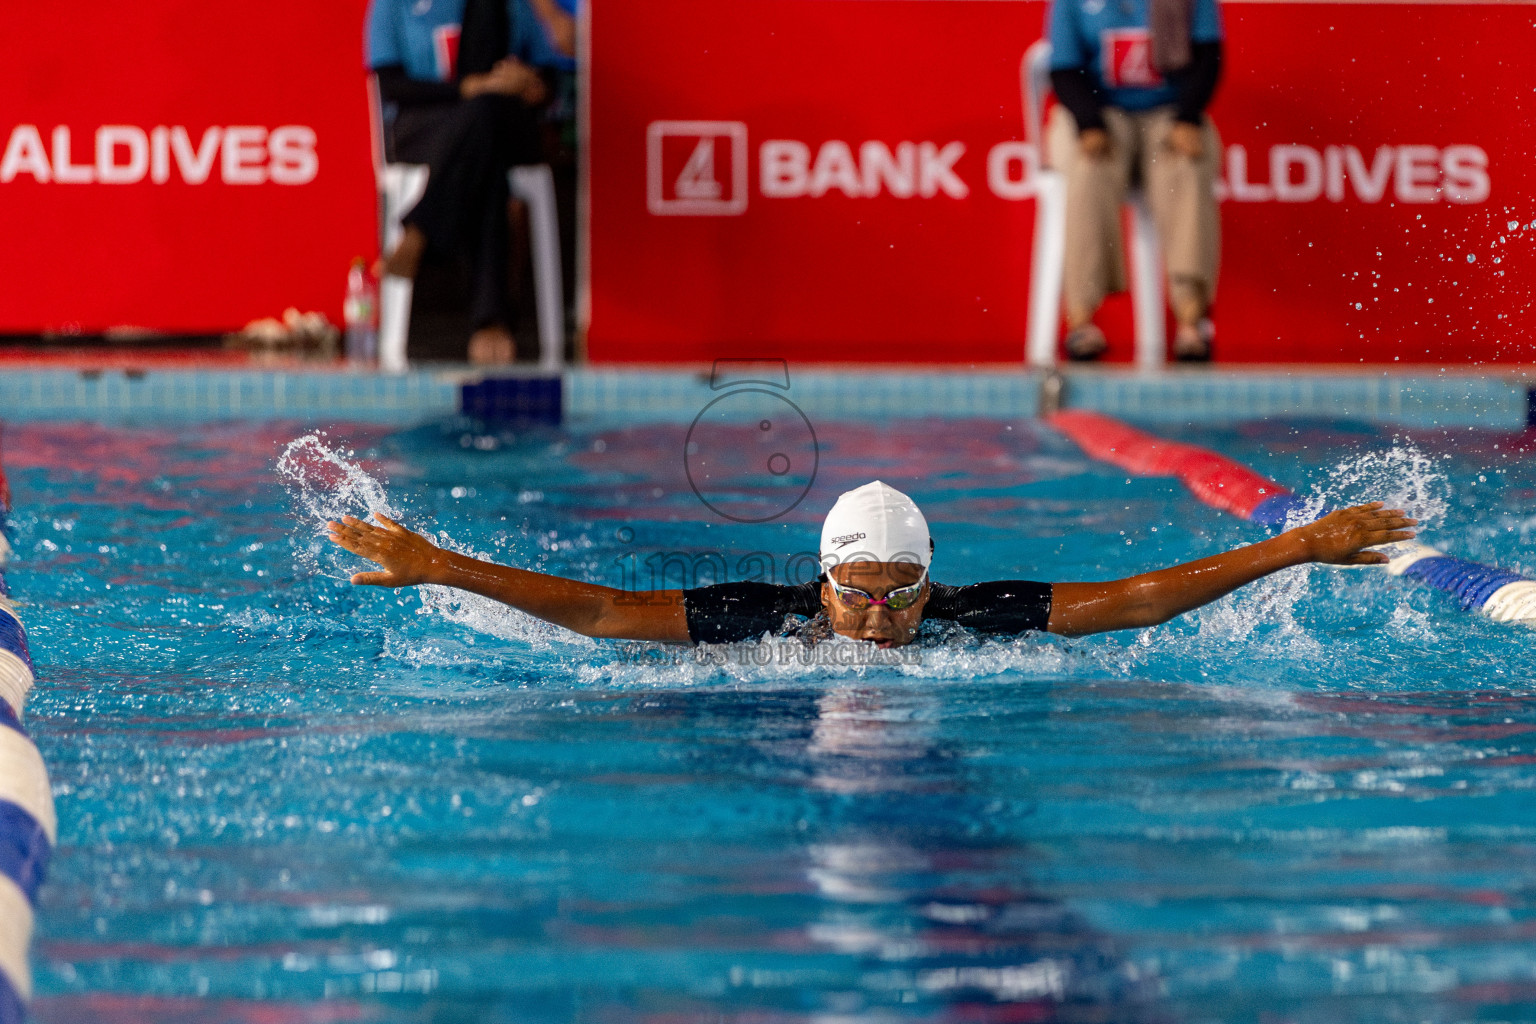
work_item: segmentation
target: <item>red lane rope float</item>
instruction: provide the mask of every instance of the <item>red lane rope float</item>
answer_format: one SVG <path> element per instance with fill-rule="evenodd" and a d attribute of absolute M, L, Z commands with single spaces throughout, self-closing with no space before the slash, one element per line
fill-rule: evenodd
<path fill-rule="evenodd" d="M 1062 410 L 1048 417 L 1046 422 L 1072 439 L 1087 455 L 1141 476 L 1176 476 L 1201 502 L 1250 520 L 1265 522 L 1271 516 L 1254 514 L 1267 503 L 1266 513 L 1279 506 L 1289 507 L 1294 500 L 1274 501 L 1280 497 L 1291 498 L 1292 491 L 1231 459 L 1201 447 L 1163 439 L 1138 430 L 1114 418 L 1084 410 Z"/>

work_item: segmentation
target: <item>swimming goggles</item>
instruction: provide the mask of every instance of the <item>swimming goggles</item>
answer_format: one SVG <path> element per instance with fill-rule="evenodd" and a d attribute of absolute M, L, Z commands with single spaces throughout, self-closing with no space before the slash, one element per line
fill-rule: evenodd
<path fill-rule="evenodd" d="M 861 611 L 876 605 L 884 605 L 893 611 L 902 611 L 915 604 L 920 596 L 927 577 L 926 567 L 918 581 L 911 585 L 891 590 L 883 598 L 876 598 L 862 590 L 841 585 L 828 574 L 827 580 L 844 605 L 851 611 Z"/>

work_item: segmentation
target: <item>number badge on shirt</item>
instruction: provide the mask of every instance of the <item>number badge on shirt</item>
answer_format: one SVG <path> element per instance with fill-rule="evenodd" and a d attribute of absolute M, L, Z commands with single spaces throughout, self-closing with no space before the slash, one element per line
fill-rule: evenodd
<path fill-rule="evenodd" d="M 1150 32 L 1144 28 L 1105 29 L 1101 34 L 1101 53 L 1104 66 L 1104 81 L 1109 88 L 1155 88 L 1164 85 L 1164 80 L 1152 64 Z"/>
<path fill-rule="evenodd" d="M 437 27 L 433 31 L 434 49 L 440 80 L 451 81 L 455 78 L 461 30 L 461 26 L 451 24 Z"/>

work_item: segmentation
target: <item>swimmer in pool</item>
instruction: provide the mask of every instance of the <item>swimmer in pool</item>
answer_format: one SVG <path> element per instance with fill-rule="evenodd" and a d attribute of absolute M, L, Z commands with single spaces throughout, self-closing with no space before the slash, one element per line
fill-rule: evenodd
<path fill-rule="evenodd" d="M 1258 543 L 1199 560 L 1114 581 L 1052 583 L 1012 580 L 952 586 L 929 579 L 933 546 L 925 518 L 911 498 L 878 480 L 843 494 L 826 517 L 821 534 L 822 578 L 798 586 L 746 581 L 694 588 L 636 593 L 486 562 L 445 550 L 380 514 L 378 526 L 350 516 L 328 524 L 330 540 L 382 568 L 353 575 L 353 584 L 394 587 L 434 583 L 488 596 L 529 614 L 590 637 L 678 643 L 728 643 L 786 631 L 797 616 L 844 636 L 891 648 L 912 642 L 925 619 L 951 620 L 985 633 L 1010 635 L 1032 630 L 1074 635 L 1156 626 L 1279 570 L 1311 562 L 1345 565 L 1384 564 L 1388 555 L 1367 548 L 1412 538 L 1417 521 L 1375 502 L 1341 510 Z"/>

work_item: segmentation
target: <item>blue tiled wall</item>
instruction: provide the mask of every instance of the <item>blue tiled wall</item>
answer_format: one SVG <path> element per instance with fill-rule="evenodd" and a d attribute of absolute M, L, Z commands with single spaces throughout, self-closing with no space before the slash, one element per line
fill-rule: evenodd
<path fill-rule="evenodd" d="M 1387 375 L 1213 371 L 1207 369 L 1154 375 L 1097 369 L 1067 372 L 1064 398 L 1066 407 L 1085 408 L 1145 422 L 1218 422 L 1268 417 L 1354 419 L 1418 426 L 1481 426 L 1496 429 L 1519 429 L 1527 423 L 1527 383 L 1522 379 L 1460 375 Z M 785 394 L 811 417 L 828 419 L 900 416 L 979 416 L 1001 418 L 1036 415 L 1042 376 L 1022 369 L 987 372 L 920 371 L 835 373 L 791 368 L 791 386 Z M 648 418 L 687 421 L 714 396 L 707 374 L 695 373 L 590 369 L 569 373 L 566 384 L 566 414 L 574 418 Z"/>
<path fill-rule="evenodd" d="M 222 371 L 172 371 L 129 374 L 116 370 L 97 373 L 62 370 L 0 371 L 0 418 L 21 419 L 147 420 L 170 417 L 201 420 L 251 418 L 273 419 L 330 416 L 341 421 L 412 422 L 456 413 L 458 401 L 458 378 L 424 371 L 397 376 L 336 372 Z"/>
<path fill-rule="evenodd" d="M 0 370 L 0 418 L 132 421 L 173 419 L 325 419 L 410 424 L 457 414 L 462 384 L 480 376 L 448 369 L 415 371 L 399 376 L 328 371 L 167 371 L 128 375 L 120 371 Z M 1151 375 L 1101 368 L 1068 371 L 1064 403 L 1148 423 L 1215 422 L 1268 417 L 1354 419 L 1418 426 L 1474 426 L 1513 430 L 1525 427 L 1531 403 L 1527 379 L 1491 375 L 1244 372 L 1208 369 Z M 934 369 L 843 371 L 790 367 L 789 398 L 815 419 L 976 416 L 1002 418 L 1035 415 L 1041 375 L 1018 367 L 964 372 Z M 583 368 L 566 371 L 563 382 L 564 414 L 571 420 L 654 420 L 687 422 L 715 396 L 708 372 Z"/>

